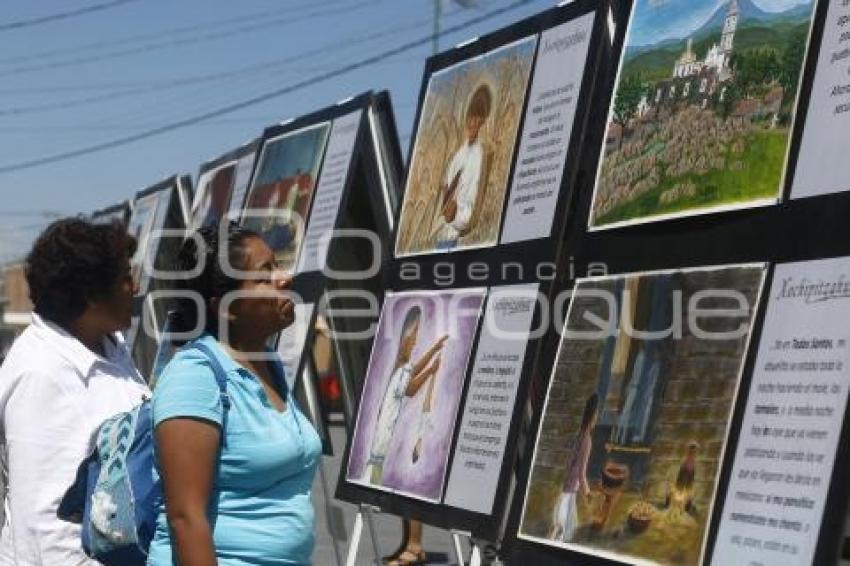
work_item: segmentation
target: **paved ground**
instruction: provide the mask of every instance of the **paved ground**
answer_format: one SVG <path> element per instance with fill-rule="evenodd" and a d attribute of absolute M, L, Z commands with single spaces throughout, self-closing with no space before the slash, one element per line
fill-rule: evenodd
<path fill-rule="evenodd" d="M 317 474 L 314 490 L 314 499 L 317 517 L 317 536 L 314 560 L 315 566 L 336 566 L 337 562 L 334 550 L 334 540 L 330 532 L 337 534 L 337 545 L 343 564 L 348 550 L 348 545 L 356 513 L 356 507 L 333 499 L 325 501 L 321 474 Z M 428 564 L 441 565 L 457 565 L 450 536 L 447 531 L 426 526 L 424 532 L 424 540 L 429 559 Z M 400 520 L 396 516 L 380 514 L 375 516 L 376 529 L 381 553 L 385 555 L 393 551 L 399 543 L 401 532 Z M 345 432 L 343 426 L 333 426 L 331 430 L 332 440 L 335 453 L 334 457 L 324 457 L 322 463 L 331 497 L 335 489 L 341 463 L 341 459 L 345 444 Z M 364 529 L 357 558 L 357 566 L 374 564 L 374 554 L 368 530 Z"/>

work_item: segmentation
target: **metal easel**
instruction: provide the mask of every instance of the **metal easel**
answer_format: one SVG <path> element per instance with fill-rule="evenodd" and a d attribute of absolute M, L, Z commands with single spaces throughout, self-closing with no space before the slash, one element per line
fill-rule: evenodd
<path fill-rule="evenodd" d="M 368 526 L 373 552 L 373 562 L 378 566 L 382 564 L 382 555 L 378 539 L 374 518 L 374 514 L 381 512 L 377 508 L 360 503 L 355 518 L 345 562 L 345 566 L 355 566 L 360 543 L 363 533 L 364 523 Z M 339 341 L 333 339 L 329 340 L 333 349 L 333 357 L 339 379 L 345 424 L 349 434 L 353 432 L 351 425 L 356 413 L 356 394 L 354 390 L 354 382 L 347 365 L 346 358 L 340 347 Z M 333 320 L 327 316 L 327 323 L 333 334 Z"/>
<path fill-rule="evenodd" d="M 317 373 L 311 350 L 308 351 L 301 375 L 301 384 L 303 389 L 307 412 L 309 417 L 316 427 L 321 437 L 325 438 L 329 434 L 321 411 L 319 397 L 316 387 Z M 318 467 L 324 498 L 327 526 L 333 542 L 333 547 L 337 566 L 343 566 L 342 556 L 339 544 L 335 525 L 333 519 L 335 509 L 332 505 L 333 495 L 324 466 L 324 459 L 320 458 Z"/>

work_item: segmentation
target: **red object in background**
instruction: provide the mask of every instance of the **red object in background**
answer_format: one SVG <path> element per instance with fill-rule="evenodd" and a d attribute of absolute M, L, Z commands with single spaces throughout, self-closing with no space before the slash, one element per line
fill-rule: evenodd
<path fill-rule="evenodd" d="M 319 378 L 319 388 L 320 394 L 326 403 L 333 404 L 339 401 L 341 397 L 341 391 L 337 374 L 330 372 Z"/>

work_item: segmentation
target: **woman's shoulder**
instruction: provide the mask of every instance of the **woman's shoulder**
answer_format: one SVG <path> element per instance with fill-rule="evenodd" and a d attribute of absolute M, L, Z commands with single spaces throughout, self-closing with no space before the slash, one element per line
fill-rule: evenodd
<path fill-rule="evenodd" d="M 213 368 L 208 357 L 190 343 L 178 350 L 164 368 L 157 382 L 154 392 L 154 396 L 160 391 L 165 391 L 175 387 L 187 385 L 198 387 L 218 389 Z"/>
<path fill-rule="evenodd" d="M 204 353 L 194 348 L 189 345 L 180 349 L 162 371 L 154 389 L 152 401 L 153 405 L 154 421 L 158 423 L 168 418 L 183 416 L 205 418 L 219 423 L 221 416 L 220 388 L 209 360 Z"/>
<path fill-rule="evenodd" d="M 30 380 L 35 380 L 43 386 L 48 385 L 61 388 L 73 385 L 75 380 L 69 380 L 68 376 L 74 376 L 78 374 L 78 369 L 67 356 L 45 342 L 31 325 L 14 341 L 3 362 L 0 366 L 0 388 L 9 388 Z M 82 382 L 78 378 L 76 381 L 82 386 Z"/>

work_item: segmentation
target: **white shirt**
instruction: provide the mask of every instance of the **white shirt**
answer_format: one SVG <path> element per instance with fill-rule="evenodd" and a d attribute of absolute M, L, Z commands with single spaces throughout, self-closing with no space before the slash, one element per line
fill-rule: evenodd
<path fill-rule="evenodd" d="M 457 211 L 454 219 L 445 225 L 439 236 L 440 240 L 456 240 L 468 226 L 471 219 L 479 188 L 483 159 L 483 150 L 480 142 L 477 140 L 472 143 L 465 143 L 458 150 L 453 157 L 446 172 L 444 182 L 446 186 L 450 186 L 455 177 L 459 174 L 459 178 L 455 195 L 457 207 Z"/>
<path fill-rule="evenodd" d="M 406 390 L 410 381 L 412 372 L 412 364 L 408 363 L 395 370 L 391 376 L 380 407 L 370 453 L 370 461 L 374 464 L 382 464 L 393 436 L 396 423 L 400 415 Z"/>
<path fill-rule="evenodd" d="M 95 432 L 103 421 L 140 403 L 148 388 L 135 368 L 122 338 L 116 333 L 114 345 L 109 339 L 104 342 L 105 358 L 98 356 L 61 328 L 33 314 L 32 323 L 15 341 L 0 371 L 0 451 L 4 472 L 0 478 L 0 493 L 4 498 L 7 511 L 0 536 L 0 565 L 61 565 L 98 564 L 86 557 L 81 548 L 80 526 L 57 519 L 56 513 L 60 500 L 74 479 L 77 468 L 91 450 Z"/>

